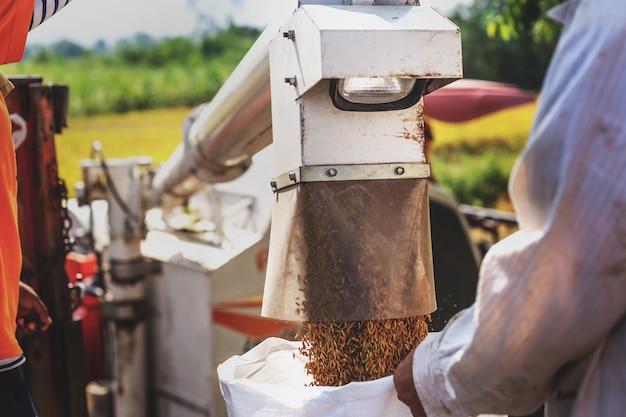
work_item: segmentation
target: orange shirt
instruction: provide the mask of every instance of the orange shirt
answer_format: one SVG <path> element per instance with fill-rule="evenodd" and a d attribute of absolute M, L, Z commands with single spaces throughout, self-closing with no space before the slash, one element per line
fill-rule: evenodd
<path fill-rule="evenodd" d="M 0 3 L 0 64 L 3 64 L 20 61 L 23 55 L 27 35 L 34 8 L 34 0 L 2 0 Z"/>
<path fill-rule="evenodd" d="M 17 177 L 16 164 L 11 125 L 4 97 L 0 93 L 0 360 L 18 356 L 23 353 L 15 337 L 20 275 L 21 269 L 21 248 L 18 228 L 17 213 Z M 0 0 L 0 64 L 19 61 L 23 55 L 27 33 L 32 15 L 34 4 L 34 0 Z M 0 77 L 0 83 L 4 82 L 4 77 Z"/>
<path fill-rule="evenodd" d="M 17 188 L 15 155 L 11 133 L 11 125 L 4 99 L 0 94 L 0 359 L 4 359 L 19 356 L 22 352 L 15 337 L 19 283 L 21 268 L 21 249 L 17 221 Z"/>

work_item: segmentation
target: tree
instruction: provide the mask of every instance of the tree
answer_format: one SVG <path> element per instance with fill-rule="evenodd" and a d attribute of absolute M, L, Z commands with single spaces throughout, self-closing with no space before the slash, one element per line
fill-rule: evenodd
<path fill-rule="evenodd" d="M 163 65 L 168 62 L 187 62 L 189 58 L 194 52 L 195 46 L 191 40 L 185 37 L 178 36 L 180 37 L 167 38 L 160 41 L 150 51 L 148 58 L 148 64 L 155 66 Z"/>
<path fill-rule="evenodd" d="M 120 57 L 122 61 L 132 65 L 140 64 L 146 60 L 147 51 L 152 50 L 155 46 L 157 42 L 147 33 L 140 32 L 134 35 L 133 39 L 125 39 L 118 41 L 115 50 L 116 55 Z"/>
<path fill-rule="evenodd" d="M 62 40 L 53 44 L 50 48 L 53 54 L 59 56 L 67 58 L 74 58 L 82 56 L 86 53 L 85 49 L 76 43 L 68 40 Z"/>
<path fill-rule="evenodd" d="M 558 4 L 560 0 L 499 0 L 489 2 L 491 7 L 487 10 L 489 21 L 487 27 L 488 32 L 491 36 L 496 35 L 505 40 L 507 40 L 518 37 L 522 34 L 529 34 L 535 41 L 546 41 L 551 42 L 555 40 L 558 32 L 556 25 L 547 17 L 547 11 Z"/>
<path fill-rule="evenodd" d="M 102 54 L 107 52 L 108 51 L 108 47 L 106 41 L 102 39 L 100 39 L 94 44 L 93 49 L 93 51 L 98 54 Z"/>
<path fill-rule="evenodd" d="M 468 78 L 476 78 L 511 83 L 530 90 L 538 90 L 541 86 L 546 69 L 555 46 L 558 26 L 541 18 L 541 23 L 535 18 L 535 14 L 530 12 L 531 7 L 526 11 L 515 9 L 516 18 L 512 24 L 513 29 L 506 29 L 504 24 L 512 19 L 513 14 L 502 15 L 504 4 L 526 0 L 512 0 L 496 2 L 489 0 L 476 0 L 472 5 L 458 7 L 449 18 L 459 26 L 462 35 L 463 49 L 464 75 Z M 531 29 L 537 26 L 548 25 L 551 29 L 540 33 Z M 493 29 L 495 24 L 498 29 Z"/>
<path fill-rule="evenodd" d="M 196 26 L 195 31 L 199 33 L 212 33 L 216 32 L 218 25 L 211 15 L 210 11 L 205 7 L 203 0 L 187 0 L 187 7 L 194 12 L 194 14 L 196 17 Z"/>

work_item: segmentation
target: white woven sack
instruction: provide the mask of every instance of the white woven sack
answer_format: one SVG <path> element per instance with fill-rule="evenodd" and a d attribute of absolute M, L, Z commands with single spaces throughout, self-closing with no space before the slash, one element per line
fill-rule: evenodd
<path fill-rule="evenodd" d="M 351 383 L 338 387 L 307 386 L 311 381 L 304 368 L 307 359 L 299 351 L 302 342 L 291 342 L 278 338 L 269 338 L 245 354 L 229 358 L 217 368 L 221 391 L 225 400 L 229 417 L 346 417 L 350 416 L 369 417 L 411 417 L 410 409 L 398 400 L 391 376 L 373 381 Z"/>

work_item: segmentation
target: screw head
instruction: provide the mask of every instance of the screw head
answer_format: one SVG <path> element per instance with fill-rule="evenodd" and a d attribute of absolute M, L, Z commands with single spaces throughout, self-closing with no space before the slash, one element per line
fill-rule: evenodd
<path fill-rule="evenodd" d="M 333 177 L 337 176 L 338 172 L 336 168 L 329 168 L 327 171 L 327 175 L 331 177 Z"/>
<path fill-rule="evenodd" d="M 396 167 L 395 172 L 398 175 L 403 175 L 405 173 L 405 169 L 402 167 Z"/>

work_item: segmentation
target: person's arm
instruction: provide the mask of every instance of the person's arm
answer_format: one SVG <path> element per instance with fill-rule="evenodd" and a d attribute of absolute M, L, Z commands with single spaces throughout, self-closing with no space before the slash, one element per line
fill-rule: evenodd
<path fill-rule="evenodd" d="M 413 361 L 415 352 L 414 348 L 398 366 L 393 376 L 394 384 L 396 388 L 398 399 L 407 405 L 411 411 L 413 417 L 427 417 L 427 416 L 417 392 L 414 384 L 413 371 Z"/>
<path fill-rule="evenodd" d="M 39 331 L 45 331 L 52 324 L 52 320 L 49 315 L 47 308 L 33 288 L 20 281 L 19 296 L 17 320 L 18 328 L 27 333 L 31 333 Z"/>
<path fill-rule="evenodd" d="M 40 25 L 58 12 L 68 4 L 69 4 L 71 0 L 35 0 L 35 4 L 32 19 L 30 25 L 29 31 L 32 30 Z"/>
<path fill-rule="evenodd" d="M 493 246 L 483 261 L 475 306 L 454 317 L 442 333 L 429 335 L 417 348 L 412 361 L 413 381 L 417 396 L 403 394 L 420 402 L 428 416 L 465 416 L 483 413 L 526 414 L 535 410 L 549 395 L 559 369 L 586 356 L 601 342 L 626 313 L 626 188 L 623 182 L 626 177 L 626 79 L 622 76 L 626 63 L 626 48 L 622 45 L 626 35 L 626 11 L 619 0 L 582 0 L 571 24 L 564 31 L 546 79 L 532 134 L 512 177 L 510 191 L 520 221 L 520 231 Z M 406 384 L 398 379 L 398 392 L 406 392 Z"/>

